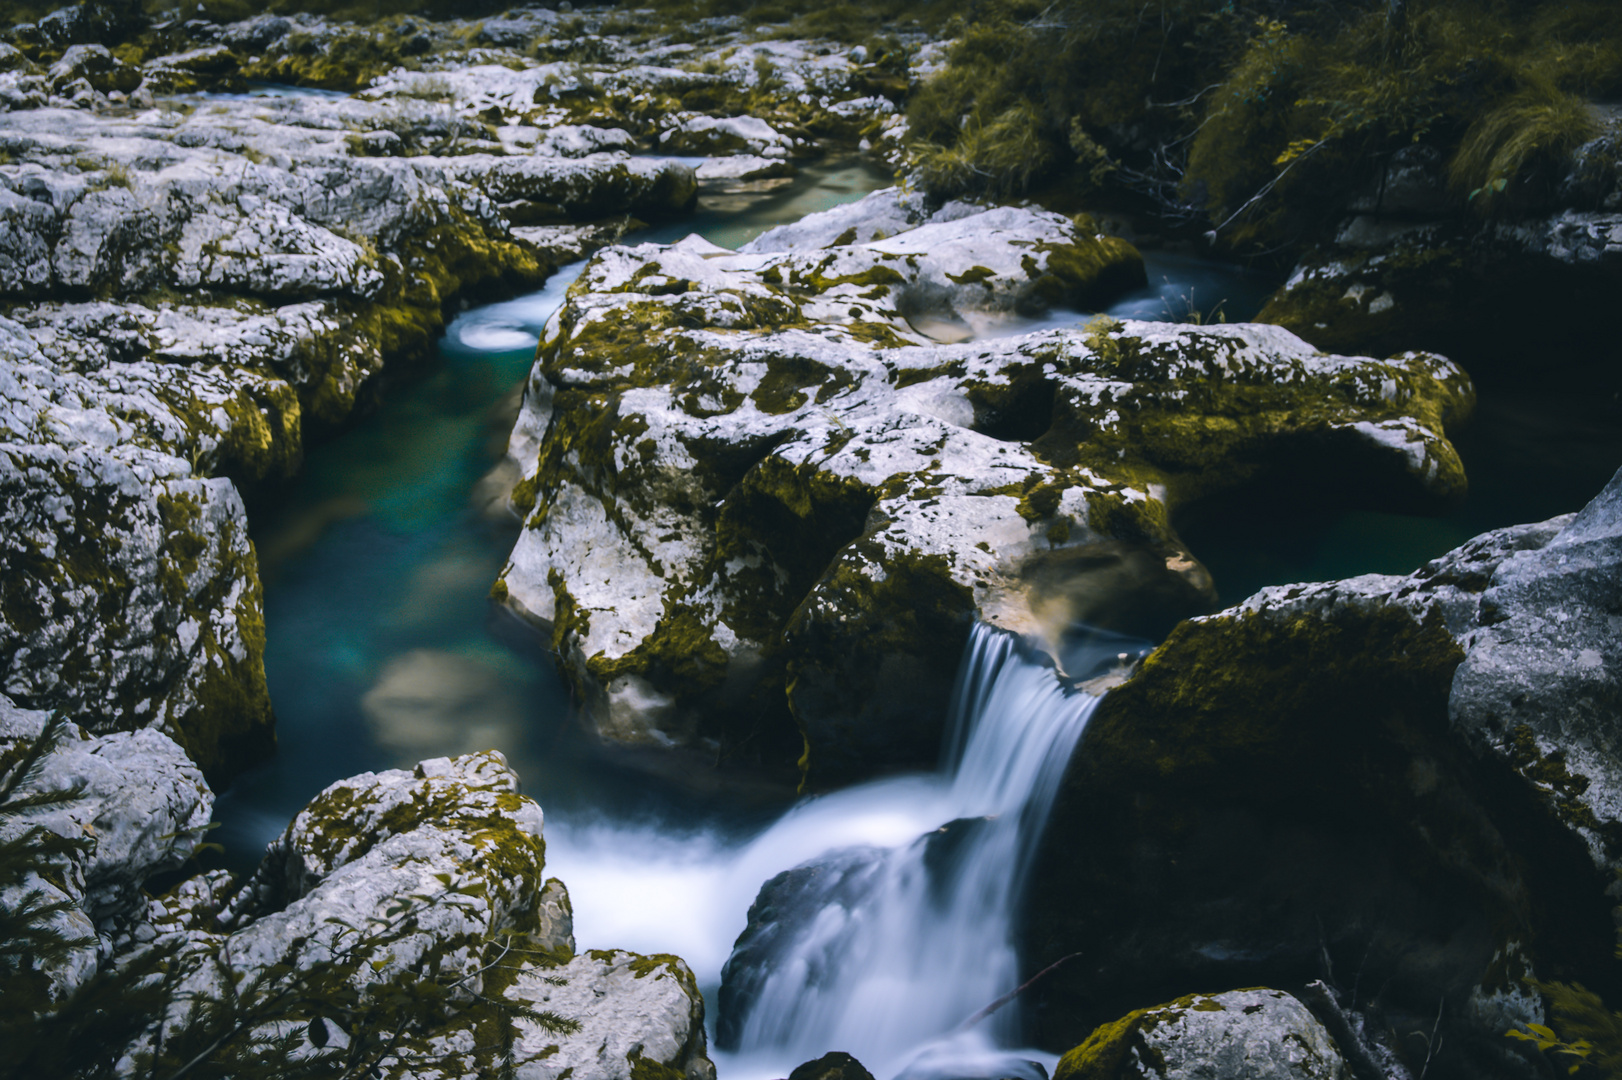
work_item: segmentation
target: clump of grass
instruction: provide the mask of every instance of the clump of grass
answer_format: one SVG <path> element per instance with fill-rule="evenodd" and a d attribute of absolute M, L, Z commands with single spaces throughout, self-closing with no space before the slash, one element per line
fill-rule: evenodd
<path fill-rule="evenodd" d="M 986 195 L 1005 197 L 1023 193 L 1052 163 L 1055 151 L 1033 104 L 1021 99 L 987 121 L 971 113 L 951 146 L 922 145 L 918 157 L 919 172 L 926 188 L 943 195 Z"/>
<path fill-rule="evenodd" d="M 1535 201 L 1557 180 L 1572 151 L 1599 133 L 1599 125 L 1585 101 L 1541 80 L 1521 90 L 1478 118 L 1465 134 L 1448 170 L 1453 192 L 1488 213 L 1501 206 L 1525 205 Z"/>

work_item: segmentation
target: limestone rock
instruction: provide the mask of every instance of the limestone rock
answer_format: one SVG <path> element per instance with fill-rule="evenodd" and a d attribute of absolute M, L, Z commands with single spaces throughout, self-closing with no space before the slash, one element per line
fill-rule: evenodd
<path fill-rule="evenodd" d="M 1314 1080 L 1350 1080 L 1351 1072 L 1328 1032 L 1297 998 L 1281 991 L 1259 988 L 1215 994 L 1192 994 L 1153 1008 L 1139 1010 L 1096 1031 L 1088 1040 L 1065 1055 L 1054 1074 L 1056 1080 Z"/>
<path fill-rule="evenodd" d="M 145 62 L 141 68 L 143 75 L 141 86 L 154 95 L 182 94 L 243 89 L 239 76 L 240 60 L 225 44 L 216 44 L 156 57 Z"/>
<path fill-rule="evenodd" d="M 533 156 L 509 157 L 470 154 L 447 158 L 418 158 L 412 164 L 429 176 L 449 178 L 478 188 L 513 218 L 515 211 L 521 220 L 530 206 L 562 216 L 566 208 L 568 216 L 589 219 L 627 211 L 655 218 L 688 210 L 696 198 L 696 183 L 690 166 L 656 159 L 634 158 L 622 153 L 595 153 L 579 158 Z"/>
<path fill-rule="evenodd" d="M 1303 983 L 1350 969 L 1385 984 L 1377 1026 L 1391 1025 L 1398 1049 L 1419 1044 L 1411 1032 L 1442 1032 L 1436 1067 L 1533 1076 L 1529 1059 L 1500 1036 L 1509 1024 L 1542 1021 L 1542 1004 L 1518 982 L 1526 974 L 1604 985 L 1615 976 L 1610 908 L 1622 852 L 1622 765 L 1615 739 L 1622 570 L 1620 474 L 1581 514 L 1486 533 L 1408 576 L 1369 575 L 1344 581 L 1269 587 L 1230 610 L 1181 624 L 1131 678 L 1103 700 L 1070 768 L 1035 871 L 1028 951 L 1041 956 L 1085 951 L 1090 973 L 1058 972 L 1044 991 L 1050 1019 L 1081 1013 L 1098 1023 L 1099 986 L 1112 985 L 1115 1001 L 1156 994 L 1173 979 Z"/>
<path fill-rule="evenodd" d="M 728 749 L 750 738 L 799 757 L 801 742 L 784 721 L 785 688 L 814 773 L 825 780 L 934 761 L 952 663 L 975 616 L 1020 631 L 1041 629 L 1037 613 L 1088 603 L 1100 618 L 1124 617 L 1125 604 L 1082 599 L 1099 591 L 1076 583 L 1144 561 L 1166 584 L 1165 625 L 1209 603 L 1209 579 L 1168 527 L 1167 510 L 1276 468 L 1297 468 L 1308 446 L 1324 471 L 1421 502 L 1462 493 L 1463 474 L 1444 427 L 1469 412 L 1473 391 L 1453 364 L 1415 353 L 1385 361 L 1320 355 L 1275 327 L 1126 324 L 940 346 L 917 327 L 951 319 L 992 327 L 1010 310 L 1105 297 L 1142 273 L 1136 252 L 1047 212 L 1004 208 L 929 222 L 880 241 L 778 252 L 732 253 L 692 238 L 668 247 L 608 248 L 589 265 L 548 328 L 509 452 L 523 473 L 513 501 L 528 520 L 496 591 L 517 612 L 551 630 L 598 734 L 626 743 Z M 1125 540 L 1149 553 L 1142 558 L 1107 545 Z"/>
<path fill-rule="evenodd" d="M 794 143 L 763 120 L 752 116 L 719 117 L 697 116 L 682 121 L 659 135 L 659 149 L 666 153 L 711 155 L 731 153 L 741 153 L 758 157 L 783 159 L 791 155 Z"/>
<path fill-rule="evenodd" d="M 1622 714 L 1622 474 L 1621 470 L 1604 491 L 1542 546 L 1513 553 L 1498 566 L 1480 597 L 1477 618 L 1460 636 L 1465 657 L 1455 675 L 1448 705 L 1451 721 L 1473 749 L 1510 764 L 1587 846 L 1596 866 L 1610 873 L 1622 868 L 1622 739 L 1614 721 Z"/>
<path fill-rule="evenodd" d="M 571 955 L 577 950 L 573 930 L 573 910 L 566 887 L 558 878 L 547 879 L 540 898 L 537 930 L 531 935 L 541 950 Z"/>
<path fill-rule="evenodd" d="M 808 215 L 794 222 L 774 227 L 739 248 L 740 253 L 750 254 L 826 248 L 841 243 L 867 243 L 907 231 L 921 224 L 927 218 L 922 195 L 904 195 L 899 188 L 892 187 L 871 193 L 860 200 Z"/>
<path fill-rule="evenodd" d="M 749 1017 L 773 973 L 783 970 L 783 965 L 801 959 L 793 954 L 796 945 L 811 939 L 817 922 L 831 910 L 857 911 L 869 902 L 883 872 L 884 852 L 879 848 L 858 847 L 828 853 L 806 864 L 781 872 L 762 884 L 750 907 L 745 928 L 739 935 L 724 966 L 717 1001 L 716 1047 L 733 1052 L 739 1048 Z M 841 959 L 832 953 L 847 939 L 832 933 L 821 962 L 836 967 Z M 859 1073 L 845 1080 L 859 1080 Z"/>
<path fill-rule="evenodd" d="M 517 1019 L 513 1054 L 520 1080 L 556 1080 L 564 1076 L 586 1080 L 631 1080 L 651 1064 L 687 1080 L 714 1080 L 715 1071 L 705 1052 L 703 1001 L 687 964 L 672 956 L 640 956 L 620 951 L 592 950 L 557 968 L 525 968 L 505 993 L 510 1000 L 579 1020 L 580 1030 L 567 1034 L 552 1033 L 523 1018 Z"/>
<path fill-rule="evenodd" d="M 77 44 L 69 47 L 48 72 L 52 90 L 56 92 L 79 79 L 84 79 L 98 92 L 118 91 L 126 93 L 135 89 L 141 81 L 140 71 L 117 59 L 105 46 L 92 44 Z"/>
<path fill-rule="evenodd" d="M 89 978 L 98 967 L 98 926 L 145 909 L 141 885 L 156 872 L 180 866 L 200 841 L 208 825 L 213 798 L 200 773 L 177 743 L 152 730 L 90 738 L 76 724 L 66 724 L 61 737 L 25 779 L 5 774 L 21 767 L 23 751 L 47 733 L 48 713 L 18 708 L 0 693 L 0 778 L 15 784 L 10 800 L 20 801 L 51 792 L 65 792 L 68 798 L 0 816 L 0 842 L 16 842 L 37 829 L 80 845 L 56 856 L 45 856 L 22 881 L 0 890 L 0 904 L 11 908 L 29 891 L 39 890 L 47 901 L 65 901 L 71 908 L 53 921 L 80 944 L 65 960 L 43 967 L 50 997 L 58 1000 Z"/>
<path fill-rule="evenodd" d="M 308 996 L 333 995 L 335 1004 L 353 989 L 424 978 L 450 988 L 449 1015 L 417 1017 L 436 1034 L 408 1042 L 381 1063 L 384 1076 L 414 1076 L 431 1067 L 448 1076 L 477 1076 L 508 1053 L 522 1076 L 554 1076 L 572 1066 L 573 1076 L 629 1080 L 642 1061 L 696 1080 L 714 1077 L 705 1049 L 702 999 L 685 964 L 675 958 L 599 952 L 574 958 L 567 895 L 555 878 L 544 885 L 541 809 L 518 793 L 518 779 L 494 751 L 342 780 L 319 795 L 271 846 L 255 877 L 233 896 L 221 894 L 217 882 L 204 878 L 152 906 L 159 947 L 169 934 L 186 938 L 186 955 L 207 957 L 178 988 L 181 995 L 218 996 L 227 980 L 254 991 L 279 971 L 312 972 Z M 479 1004 L 480 993 L 553 1016 L 553 1023 Z M 350 1037 L 336 1025 L 335 1050 Z M 187 915 L 212 910 L 218 920 Z"/>
<path fill-rule="evenodd" d="M 728 185 L 739 185 L 791 176 L 795 168 L 784 159 L 760 157 L 744 154 L 706 159 L 695 168 L 696 179 L 708 188 L 724 188 Z"/>

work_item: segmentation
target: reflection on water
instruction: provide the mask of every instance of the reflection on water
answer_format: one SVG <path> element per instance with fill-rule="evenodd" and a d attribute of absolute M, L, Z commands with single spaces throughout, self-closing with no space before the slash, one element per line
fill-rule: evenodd
<path fill-rule="evenodd" d="M 523 672 L 513 672 L 511 664 L 492 664 L 482 660 L 445 651 L 419 648 L 400 654 L 387 662 L 373 686 L 362 696 L 361 707 L 376 745 L 393 758 L 392 765 L 407 768 L 426 758 L 463 754 L 497 746 L 522 746 L 523 710 L 516 691 L 524 682 Z"/>

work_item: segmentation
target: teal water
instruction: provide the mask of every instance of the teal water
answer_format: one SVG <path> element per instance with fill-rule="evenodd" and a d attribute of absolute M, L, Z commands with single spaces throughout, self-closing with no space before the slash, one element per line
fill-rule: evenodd
<path fill-rule="evenodd" d="M 570 697 L 543 644 L 486 597 L 517 535 L 517 525 L 480 506 L 479 480 L 500 460 L 540 330 L 580 267 L 561 270 L 538 293 L 469 310 L 449 325 L 429 374 L 395 390 L 381 409 L 307 455 L 302 474 L 274 499 L 254 508 L 252 522 L 266 587 L 266 674 L 277 719 L 278 753 L 239 779 L 216 803 L 217 839 L 231 865 L 248 866 L 308 800 L 336 779 L 371 770 L 409 766 L 426 757 L 494 747 L 505 754 L 549 812 L 664 813 L 675 799 L 689 815 L 703 816 L 704 802 L 605 760 L 570 721 Z M 627 242 L 669 242 L 693 232 L 734 248 L 774 225 L 857 199 L 892 182 L 887 172 L 849 158 L 804 168 L 791 182 L 765 191 L 703 198 L 694 215 L 627 237 Z M 749 811 L 728 817 L 754 821 Z"/>
<path fill-rule="evenodd" d="M 1575 377 L 1532 389 L 1489 378 L 1477 382 L 1478 402 L 1473 416 L 1449 435 L 1464 463 L 1470 489 L 1461 504 L 1428 516 L 1363 509 L 1347 511 L 1327 508 L 1338 496 L 1332 488 L 1313 490 L 1310 485 L 1280 486 L 1220 498 L 1177 523 L 1183 539 L 1213 574 L 1222 605 L 1235 604 L 1265 585 L 1338 579 L 1368 573 L 1404 575 L 1486 531 L 1576 512 L 1597 494 L 1622 465 L 1622 404 L 1612 397 L 1585 392 L 1591 381 Z M 1471 357 L 1453 358 L 1470 371 Z"/>

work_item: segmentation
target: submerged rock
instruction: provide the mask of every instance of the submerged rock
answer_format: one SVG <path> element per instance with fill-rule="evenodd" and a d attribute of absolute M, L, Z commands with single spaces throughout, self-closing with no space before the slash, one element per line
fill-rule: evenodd
<path fill-rule="evenodd" d="M 803 1063 L 790 1072 L 789 1080 L 873 1080 L 872 1074 L 853 1056 L 841 1051 L 833 1051 L 817 1059 Z"/>
<path fill-rule="evenodd" d="M 1192 994 L 1162 1005 L 1136 1011 L 1101 1028 L 1061 1059 L 1053 1080 L 1350 1080 L 1352 1075 L 1329 1033 L 1298 999 L 1282 991 L 1259 988 L 1215 994 Z"/>
<path fill-rule="evenodd" d="M 934 760 L 954 662 L 974 617 L 1016 630 L 1058 630 L 1077 612 L 1132 632 L 1125 581 L 1153 584 L 1163 606 L 1144 620 L 1163 627 L 1211 602 L 1209 578 L 1168 525 L 1172 509 L 1280 469 L 1315 485 L 1362 486 L 1414 502 L 1458 497 L 1465 480 L 1444 428 L 1470 411 L 1470 382 L 1446 359 L 1411 353 L 1385 361 L 1321 355 L 1275 327 L 1101 323 L 1079 330 L 940 346 L 925 331 L 948 319 L 994 327 L 1013 312 L 1055 303 L 1095 303 L 1142 278 L 1136 251 L 1055 214 L 1006 207 L 935 219 L 884 239 L 852 244 L 842 211 L 835 246 L 807 248 L 791 237 L 759 244 L 789 249 L 736 254 L 692 238 L 668 247 L 610 248 L 589 265 L 547 330 L 509 451 L 522 473 L 513 504 L 528 520 L 495 593 L 516 611 L 552 632 L 597 733 L 618 742 L 747 751 L 761 761 L 800 754 L 818 784 Z"/>
<path fill-rule="evenodd" d="M 1575 979 L 1592 988 L 1619 985 L 1610 907 L 1622 855 L 1622 769 L 1613 728 L 1622 706 L 1617 627 L 1622 618 L 1621 473 L 1581 514 L 1487 533 L 1405 577 L 1372 575 L 1336 582 L 1270 587 L 1228 611 L 1183 623 L 1097 711 L 1071 767 L 1035 872 L 1028 956 L 1085 953 L 1088 964 L 1056 974 L 1042 990 L 1044 1038 L 1074 1041 L 1079 1025 L 1190 979 L 1300 984 L 1323 977 L 1354 996 L 1354 985 L 1381 987 L 1377 1000 L 1360 999 L 1406 1054 L 1440 1031 L 1433 1074 L 1534 1075 L 1528 1059 L 1502 1033 L 1516 1023 L 1543 1022 L 1543 1005 L 1522 977 Z"/>

